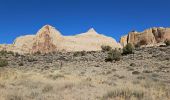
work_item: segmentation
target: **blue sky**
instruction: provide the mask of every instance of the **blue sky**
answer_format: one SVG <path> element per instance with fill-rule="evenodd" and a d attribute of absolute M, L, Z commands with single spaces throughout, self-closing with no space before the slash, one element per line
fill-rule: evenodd
<path fill-rule="evenodd" d="M 49 24 L 55 27 L 64 35 L 73 35 L 79 33 L 86 32 L 89 28 L 93 27 L 97 32 L 110 36 L 114 38 L 118 41 L 121 36 L 127 33 L 132 30 L 142 31 L 147 28 L 154 27 L 160 27 L 158 26 L 169 27 L 170 25 L 170 0 L 0 0 L 0 43 L 12 43 L 15 38 L 22 35 L 31 34 L 35 34 L 43 25 Z"/>

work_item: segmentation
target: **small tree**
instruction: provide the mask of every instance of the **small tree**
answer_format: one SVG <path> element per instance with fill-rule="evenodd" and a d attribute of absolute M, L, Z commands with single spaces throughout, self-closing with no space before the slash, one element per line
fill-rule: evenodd
<path fill-rule="evenodd" d="M 128 43 L 123 49 L 123 54 L 125 55 L 134 53 L 133 52 L 134 48 L 131 43 Z"/>
<path fill-rule="evenodd" d="M 121 59 L 121 55 L 120 51 L 119 51 L 115 49 L 116 50 L 110 50 L 108 53 L 108 55 L 106 59 L 105 60 L 105 61 L 109 61 L 112 62 L 113 60 L 118 61 Z"/>
<path fill-rule="evenodd" d="M 102 45 L 101 47 L 102 51 L 106 52 L 104 51 L 109 51 L 113 48 L 109 46 L 106 46 Z"/>
<path fill-rule="evenodd" d="M 163 42 L 167 45 L 165 46 L 170 46 L 170 40 L 166 40 Z"/>

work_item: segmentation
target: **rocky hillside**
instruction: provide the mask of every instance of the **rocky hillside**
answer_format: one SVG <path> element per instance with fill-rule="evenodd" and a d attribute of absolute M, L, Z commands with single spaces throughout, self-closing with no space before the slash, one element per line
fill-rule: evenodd
<path fill-rule="evenodd" d="M 3 100 L 68 100 L 170 100 L 170 46 L 168 47 L 161 47 L 139 48 L 134 51 L 135 54 L 123 55 L 120 61 L 110 62 L 105 62 L 105 58 L 107 57 L 107 52 L 98 51 L 88 52 L 63 52 L 44 54 L 26 54 L 24 55 L 14 54 L 11 52 L 7 53 L 1 52 L 0 55 L 0 59 L 8 60 L 8 65 L 6 66 L 0 67 L 0 99 Z M 1 63 L 2 66 L 2 60 Z"/>
<path fill-rule="evenodd" d="M 127 35 L 126 36 L 122 36 L 120 40 L 120 43 L 124 46 L 128 43 L 130 43 L 134 45 L 144 45 L 151 46 L 158 45 L 162 43 L 166 40 L 170 40 L 170 28 L 164 28 L 161 27 L 157 28 L 151 28 L 146 30 L 142 32 L 137 32 L 135 31 L 131 32 Z"/>
<path fill-rule="evenodd" d="M 113 38 L 105 36 L 96 32 L 94 29 L 91 29 L 84 33 L 73 36 L 64 36 L 57 30 L 53 27 L 49 25 L 46 25 L 40 29 L 37 33 L 36 35 L 30 35 L 18 37 L 13 44 L 1 46 L 1 49 L 5 49 L 8 51 L 12 51 L 20 53 L 33 53 L 37 52 L 46 53 L 57 51 L 96 51 L 101 50 L 101 46 L 104 45 L 108 45 L 112 47 L 113 48 L 121 48 L 121 45 L 114 40 Z"/>

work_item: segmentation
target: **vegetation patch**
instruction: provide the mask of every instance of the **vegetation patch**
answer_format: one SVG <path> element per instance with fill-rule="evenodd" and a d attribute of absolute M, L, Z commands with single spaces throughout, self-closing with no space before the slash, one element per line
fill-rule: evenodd
<path fill-rule="evenodd" d="M 163 42 L 167 45 L 165 46 L 170 46 L 170 40 L 165 40 L 165 42 Z"/>
<path fill-rule="evenodd" d="M 77 51 L 79 52 L 74 52 L 73 56 L 75 57 L 80 56 L 85 56 L 86 55 L 86 51 Z"/>
<path fill-rule="evenodd" d="M 101 48 L 103 52 L 109 51 L 113 49 L 112 48 L 111 46 L 106 46 L 102 45 Z"/>
<path fill-rule="evenodd" d="M 108 61 L 112 62 L 113 60 L 118 61 L 121 59 L 121 52 L 115 49 L 116 50 L 110 50 L 108 53 L 108 55 L 106 59 L 105 60 L 107 63 Z"/>
<path fill-rule="evenodd" d="M 4 59 L 0 59 L 0 67 L 4 67 L 8 65 L 8 61 Z"/>
<path fill-rule="evenodd" d="M 133 71 L 132 74 L 137 75 L 141 73 L 138 71 Z"/>
<path fill-rule="evenodd" d="M 17 65 L 22 66 L 25 64 L 23 62 L 18 62 L 20 63 Z"/>
<path fill-rule="evenodd" d="M 135 67 L 137 65 L 135 63 L 131 63 L 130 66 Z"/>
<path fill-rule="evenodd" d="M 48 84 L 49 85 L 44 86 L 44 88 L 42 90 L 43 93 L 45 93 L 49 92 L 53 90 L 53 86 L 52 86 Z"/>
<path fill-rule="evenodd" d="M 125 55 L 129 54 L 133 54 L 134 50 L 134 48 L 131 43 L 128 43 L 123 49 L 123 53 L 121 54 Z"/>
<path fill-rule="evenodd" d="M 105 95 L 103 96 L 103 100 L 109 100 L 114 98 L 118 98 L 115 100 L 121 100 L 119 99 L 124 100 L 131 100 L 132 98 L 136 98 L 137 100 L 141 100 L 144 96 L 144 94 L 145 92 L 139 89 L 132 88 L 134 89 L 126 88 L 119 88 L 117 89 L 112 90 L 114 91 L 110 91 Z"/>

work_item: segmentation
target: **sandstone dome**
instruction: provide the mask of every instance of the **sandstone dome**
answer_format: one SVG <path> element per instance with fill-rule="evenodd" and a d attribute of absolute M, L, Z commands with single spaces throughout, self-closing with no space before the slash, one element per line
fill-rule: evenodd
<path fill-rule="evenodd" d="M 117 44 L 116 40 L 111 37 L 108 37 L 97 32 L 96 32 L 94 28 L 89 29 L 88 31 L 83 33 L 72 36 L 63 36 L 58 30 L 53 27 L 49 25 L 45 25 L 34 35 L 30 35 L 22 36 L 17 38 L 12 45 L 13 48 L 9 50 L 11 50 L 15 51 L 19 53 L 34 53 L 40 51 L 38 52 L 47 53 L 57 51 L 70 51 L 68 52 L 75 51 L 96 51 L 101 50 L 101 46 L 103 45 L 107 45 L 112 47 L 113 48 L 122 48 L 122 47 L 118 42 Z"/>

